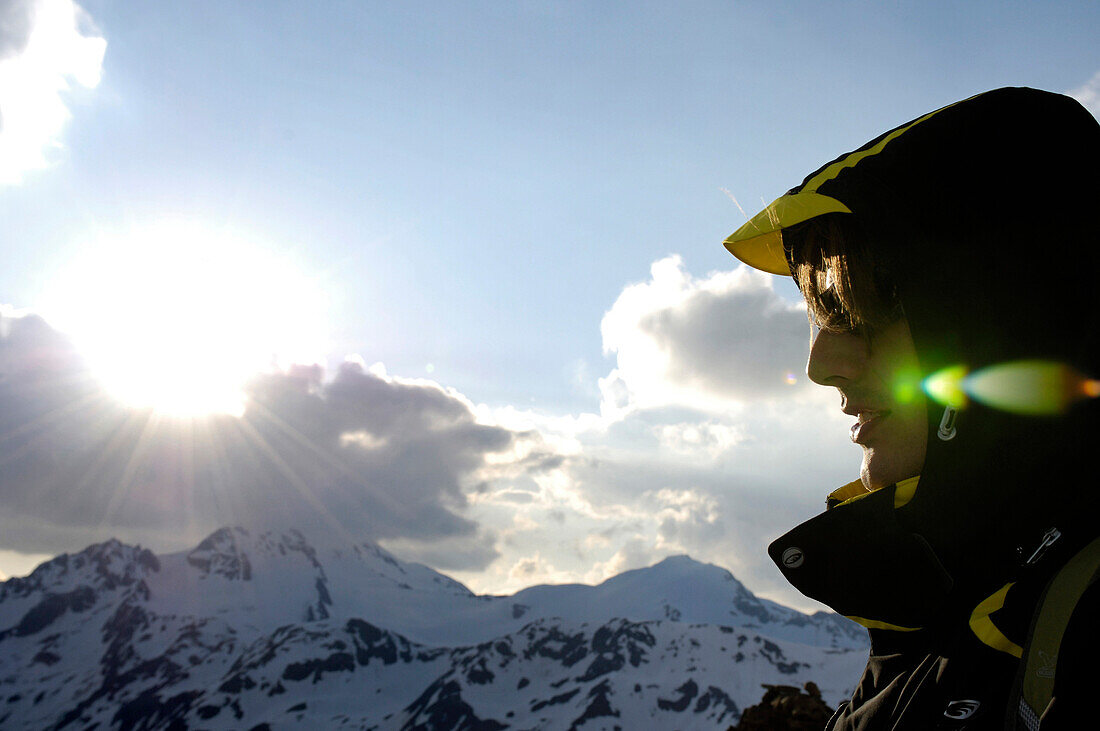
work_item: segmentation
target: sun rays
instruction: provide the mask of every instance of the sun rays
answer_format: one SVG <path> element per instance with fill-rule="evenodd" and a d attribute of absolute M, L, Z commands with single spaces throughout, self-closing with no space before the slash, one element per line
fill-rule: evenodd
<path fill-rule="evenodd" d="M 185 221 L 164 221 L 120 235 L 103 235 L 79 248 L 44 295 L 42 310 L 51 324 L 67 334 L 110 393 L 127 405 L 152 408 L 163 414 L 194 416 L 209 413 L 243 413 L 243 386 L 255 373 L 293 363 L 315 363 L 324 359 L 328 302 L 327 290 L 288 256 L 277 254 L 238 234 Z"/>

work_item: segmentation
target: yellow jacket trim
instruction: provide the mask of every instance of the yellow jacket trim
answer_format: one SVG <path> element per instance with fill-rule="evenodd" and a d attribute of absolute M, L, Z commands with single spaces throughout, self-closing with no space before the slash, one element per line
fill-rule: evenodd
<path fill-rule="evenodd" d="M 1042 602 L 1032 633 L 1026 661 L 1022 690 L 1023 700 L 1039 714 L 1046 708 L 1053 694 L 1058 655 L 1066 629 L 1079 600 L 1091 583 L 1100 565 L 1100 539 L 1095 539 L 1071 559 L 1058 573 L 1051 583 Z"/>
<path fill-rule="evenodd" d="M 859 479 L 847 484 L 829 494 L 826 502 L 839 501 L 835 507 L 839 507 L 872 494 L 873 491 L 868 491 Z M 894 498 L 894 509 L 900 508 L 909 502 L 915 494 L 919 481 L 919 475 L 896 483 Z"/>
<path fill-rule="evenodd" d="M 827 496 L 827 503 L 835 501 L 840 505 L 850 500 L 870 493 L 866 489 L 861 480 L 855 480 L 835 490 Z"/>
<path fill-rule="evenodd" d="M 870 629 L 882 629 L 903 632 L 911 632 L 920 630 L 922 628 L 916 627 L 912 628 L 891 624 L 883 621 L 867 619 L 855 616 L 847 616 L 847 618 L 857 623 Z"/>
<path fill-rule="evenodd" d="M 902 507 L 910 501 L 915 494 L 919 480 L 919 476 L 915 476 L 901 481 L 896 484 L 894 499 L 894 505 L 895 509 Z"/>
<path fill-rule="evenodd" d="M 971 630 L 980 641 L 992 648 L 1019 658 L 1023 655 L 1022 647 L 1008 639 L 994 624 L 990 615 L 1004 606 L 1005 599 L 1014 582 L 1010 582 L 979 604 L 972 613 L 969 623 Z"/>

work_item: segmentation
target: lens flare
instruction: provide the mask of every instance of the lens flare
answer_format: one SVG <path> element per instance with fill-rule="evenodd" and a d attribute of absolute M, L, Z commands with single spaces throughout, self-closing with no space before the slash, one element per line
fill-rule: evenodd
<path fill-rule="evenodd" d="M 940 403 L 958 408 L 965 406 L 968 402 L 968 398 L 964 388 L 964 380 L 967 375 L 967 368 L 962 365 L 956 365 L 941 370 L 928 376 L 922 383 L 922 387 L 927 394 Z"/>
<path fill-rule="evenodd" d="M 1013 362 L 991 366 L 978 371 L 967 378 L 966 389 L 974 398 L 987 405 L 1001 410 L 1028 415 L 1051 415 L 1063 413 L 1072 405 L 1087 396 L 1086 379 L 1078 372 L 1066 365 L 1055 362 L 1034 360 Z"/>
<path fill-rule="evenodd" d="M 1063 414 L 1076 403 L 1086 399 L 1100 397 L 1100 381 L 1086 377 L 1075 369 L 1063 363 L 1043 360 L 1021 360 L 992 365 L 969 374 L 964 366 L 953 366 L 934 373 L 923 381 L 924 391 L 941 403 L 958 407 L 966 404 L 971 399 L 986 406 L 1011 413 L 1037 416 Z"/>
<path fill-rule="evenodd" d="M 913 369 L 900 372 L 894 377 L 893 390 L 895 400 L 899 403 L 906 404 L 912 403 L 921 394 L 921 380 L 919 370 Z"/>

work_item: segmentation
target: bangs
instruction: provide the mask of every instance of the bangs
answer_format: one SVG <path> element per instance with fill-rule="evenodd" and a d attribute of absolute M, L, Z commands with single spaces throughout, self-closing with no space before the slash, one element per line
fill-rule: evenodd
<path fill-rule="evenodd" d="M 813 324 L 829 331 L 870 333 L 899 319 L 902 315 L 892 277 L 884 263 L 874 261 L 865 237 L 849 214 L 826 214 L 783 231 L 783 243 L 793 277 L 807 304 L 808 316 Z"/>

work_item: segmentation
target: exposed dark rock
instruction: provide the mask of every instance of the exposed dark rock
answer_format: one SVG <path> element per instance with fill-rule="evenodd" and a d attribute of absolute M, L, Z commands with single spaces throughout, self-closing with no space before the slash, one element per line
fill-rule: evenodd
<path fill-rule="evenodd" d="M 81 586 L 69 592 L 60 594 L 48 594 L 36 605 L 27 611 L 13 630 L 14 636 L 25 636 L 37 633 L 48 626 L 68 612 L 81 612 L 93 606 L 97 598 L 96 592 L 90 586 Z"/>
<path fill-rule="evenodd" d="M 322 577 L 316 577 L 315 585 L 318 595 L 318 599 L 315 605 L 316 609 L 316 619 L 327 619 L 330 615 L 328 609 L 333 603 L 327 587 L 327 581 Z M 313 621 L 313 607 L 310 607 L 310 620 Z"/>
<path fill-rule="evenodd" d="M 379 659 L 386 665 L 391 665 L 399 659 L 408 663 L 412 658 L 412 653 L 408 642 L 402 638 L 380 629 L 361 619 L 350 619 L 345 626 L 345 630 L 352 638 L 355 648 L 355 657 L 359 665 L 365 666 L 373 659 Z"/>
<path fill-rule="evenodd" d="M 803 664 L 796 662 L 788 662 L 785 657 L 780 647 L 771 641 L 764 640 L 760 654 L 770 661 L 782 674 L 795 674 Z"/>
<path fill-rule="evenodd" d="M 740 715 L 740 711 L 735 701 L 724 691 L 714 686 L 709 686 L 706 692 L 699 696 L 695 704 L 694 713 L 701 713 L 711 708 L 721 708 L 716 720 L 721 721 L 728 715 L 732 718 L 736 718 Z"/>
<path fill-rule="evenodd" d="M 658 707 L 664 710 L 669 710 L 677 712 L 682 712 L 687 709 L 692 700 L 698 695 L 698 686 L 694 681 L 690 679 L 675 690 L 681 696 L 674 700 L 657 699 Z"/>
<path fill-rule="evenodd" d="M 553 696 L 548 700 L 535 702 L 531 707 L 531 712 L 536 712 L 548 706 L 555 705 L 567 702 L 580 692 L 581 688 L 576 688 L 571 691 Z"/>
<path fill-rule="evenodd" d="M 409 719 L 402 727 L 402 731 L 433 731 L 437 729 L 462 729 L 466 731 L 497 731 L 507 728 L 506 724 L 490 719 L 484 720 L 477 717 L 471 706 L 462 699 L 460 686 L 456 681 L 447 679 L 449 674 L 445 674 L 428 687 L 423 694 L 405 709 L 410 715 Z"/>
<path fill-rule="evenodd" d="M 325 673 L 338 672 L 353 672 L 355 668 L 355 659 L 350 653 L 344 652 L 334 653 L 323 659 L 318 658 L 289 664 L 285 669 L 281 679 L 298 682 L 312 675 L 314 684 L 319 682 Z"/>
<path fill-rule="evenodd" d="M 235 532 L 248 537 L 248 532 L 241 528 L 222 528 L 213 533 L 205 539 L 189 553 L 186 560 L 191 565 L 197 568 L 205 574 L 215 574 L 230 580 L 250 581 L 251 577 L 251 564 L 247 556 L 240 548 L 236 539 Z"/>
<path fill-rule="evenodd" d="M 524 653 L 525 658 L 529 659 L 536 655 L 542 657 L 561 661 L 564 666 L 570 667 L 584 658 L 588 653 L 588 647 L 583 633 L 567 634 L 556 627 L 550 627 L 548 631 L 528 646 Z"/>
<path fill-rule="evenodd" d="M 184 692 L 163 700 L 158 696 L 155 689 L 147 689 L 136 698 L 121 705 L 112 719 L 120 731 L 129 731 L 133 729 L 150 729 L 154 728 L 177 729 L 186 729 L 187 725 L 183 720 L 197 698 L 203 696 L 201 691 Z"/>
<path fill-rule="evenodd" d="M 833 710 L 822 701 L 820 690 L 813 682 L 807 682 L 802 690 L 794 686 L 764 684 L 766 691 L 760 704 L 745 709 L 735 731 L 820 731 L 831 717 Z"/>
<path fill-rule="evenodd" d="M 586 682 L 606 674 L 620 670 L 628 660 L 633 667 L 638 667 L 644 659 L 647 647 L 652 647 L 656 642 L 646 623 L 632 623 L 624 621 L 601 627 L 594 633 L 591 642 L 592 651 L 598 654 L 579 681 Z"/>
<path fill-rule="evenodd" d="M 61 661 L 62 658 L 58 655 L 47 650 L 42 650 L 35 655 L 32 662 L 38 664 L 43 664 L 47 666 L 51 666 Z"/>
<path fill-rule="evenodd" d="M 583 713 L 574 720 L 570 727 L 571 731 L 577 729 L 589 720 L 602 717 L 618 717 L 621 712 L 612 708 L 609 698 L 611 691 L 609 681 L 605 679 L 589 691 L 588 696 L 591 700 Z"/>
<path fill-rule="evenodd" d="M 221 684 L 218 688 L 219 691 L 225 693 L 238 694 L 245 690 L 251 689 L 256 686 L 255 681 L 245 674 L 238 674 L 233 676 Z"/>
<path fill-rule="evenodd" d="M 470 682 L 474 684 L 484 685 L 492 682 L 495 677 L 494 673 L 487 668 L 485 658 L 481 656 L 466 673 L 466 679 Z"/>

